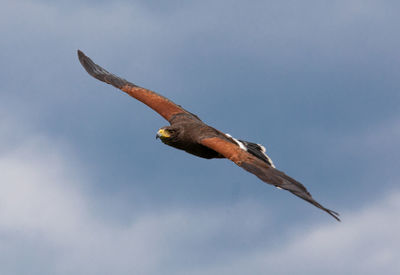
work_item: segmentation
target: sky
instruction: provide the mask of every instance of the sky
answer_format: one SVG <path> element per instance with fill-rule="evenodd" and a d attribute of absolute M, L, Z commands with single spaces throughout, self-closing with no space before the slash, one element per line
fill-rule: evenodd
<path fill-rule="evenodd" d="M 397 274 L 400 270 L 400 189 L 399 185 L 400 141 L 400 38 L 398 34 L 400 4 L 394 1 L 210 1 L 77 1 L 3 0 L 0 12 L 0 76 L 0 274 L 11 274 Z M 263 144 L 277 167 L 306 186 L 316 200 L 341 214 L 342 223 L 338 223 L 330 216 L 288 192 L 271 187 L 227 160 L 204 160 L 169 147 L 154 138 L 157 130 L 168 123 L 155 112 L 116 89 L 90 77 L 81 66 L 75 54 L 78 48 L 109 71 L 139 85 L 158 92 L 197 115 L 206 123 L 238 138 Z"/>

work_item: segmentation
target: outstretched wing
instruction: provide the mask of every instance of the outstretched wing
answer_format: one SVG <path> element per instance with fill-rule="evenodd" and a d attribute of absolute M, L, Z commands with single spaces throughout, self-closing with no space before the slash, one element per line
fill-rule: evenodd
<path fill-rule="evenodd" d="M 128 81 L 108 72 L 100 66 L 96 64 L 80 50 L 78 50 L 78 57 L 82 65 L 89 74 L 95 78 L 106 83 L 110 84 L 119 89 L 120 89 L 136 99 L 142 102 L 154 110 L 158 113 L 168 121 L 171 122 L 171 120 L 175 115 L 184 113 L 193 116 L 195 116 L 181 107 L 164 97 L 154 92 L 138 86 Z"/>
<path fill-rule="evenodd" d="M 307 201 L 317 207 L 323 210 L 332 216 L 337 220 L 340 221 L 339 214 L 324 207 L 312 198 L 311 194 L 307 190 L 302 184 L 278 170 L 268 165 L 234 144 L 224 139 L 217 137 L 213 137 L 209 138 L 205 138 L 200 141 L 201 144 L 219 153 L 247 171 L 255 175 L 263 181 L 267 183 L 289 191 L 295 195 Z"/>

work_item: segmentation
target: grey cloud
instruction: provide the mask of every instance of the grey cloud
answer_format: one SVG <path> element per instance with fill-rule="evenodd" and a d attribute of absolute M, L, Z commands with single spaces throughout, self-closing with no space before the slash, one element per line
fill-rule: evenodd
<path fill-rule="evenodd" d="M 130 252 L 144 263 L 138 268 L 156 273 L 158 267 L 148 268 L 154 262 L 167 264 L 172 271 L 187 273 L 186 267 L 197 262 L 198 271 L 232 271 L 227 263 L 236 262 L 239 271 L 253 263 L 255 272 L 264 268 L 260 259 L 275 262 L 274 255 L 293 255 L 300 252 L 295 246 L 304 247 L 301 236 L 312 240 L 317 231 L 307 232 L 313 220 L 326 221 L 324 215 L 285 193 L 269 188 L 226 161 L 204 161 L 154 142 L 154 132 L 166 123 L 148 108 L 112 88 L 89 77 L 80 66 L 75 52 L 78 47 L 109 70 L 138 84 L 157 91 L 196 113 L 207 122 L 238 137 L 264 144 L 274 161 L 281 169 L 305 184 L 317 199 L 341 213 L 346 223 L 353 218 L 361 225 L 371 225 L 352 214 L 348 209 L 366 207 L 389 190 L 396 189 L 399 103 L 398 56 L 398 5 L 392 1 L 306 1 L 300 2 L 253 1 L 244 5 L 239 1 L 174 2 L 167 7 L 154 1 L 56 1 L 5 1 L 0 12 L 1 51 L 0 114 L 0 151 L 4 171 L 1 179 L 16 182 L 14 187 L 1 183 L 3 209 L 1 230 L 3 255 L 1 267 L 15 269 L 12 259 L 22 254 L 27 266 L 41 275 L 41 265 L 49 271 L 71 273 L 68 264 L 73 263 L 92 273 L 97 266 L 84 266 L 86 260 L 104 264 L 104 270 L 131 268 Z M 154 258 L 145 258 L 135 246 L 156 251 Z M 323 233 L 341 236 L 342 231 L 321 225 Z M 174 239 L 180 225 L 187 229 L 188 235 Z M 161 255 L 169 245 L 175 247 L 170 259 Z M 385 244 L 389 242 L 374 229 L 370 234 Z M 381 217 L 386 222 L 392 212 L 388 209 Z M 158 235 L 148 245 L 139 239 L 149 240 L 152 234 Z M 321 255 L 336 256 L 316 246 Z M 165 233 L 149 230 L 156 227 L 167 228 Z M 64 233 L 71 242 L 58 242 Z M 234 225 L 237 220 L 244 221 L 243 227 Z M 17 185 L 28 191 L 18 194 Z M 185 255 L 187 266 L 178 262 Z M 30 204 L 18 204 L 24 197 Z M 312 260 L 303 256 L 304 260 L 312 266 Z M 59 224 L 48 224 L 53 220 L 60 220 Z M 388 268 L 396 267 L 389 259 Z M 50 268 L 42 263 L 55 263 Z M 199 229 L 208 231 L 203 237 Z M 379 214 L 369 218 L 379 220 Z M 338 240 L 340 250 L 345 245 Z M 70 258 L 61 259 L 65 252 Z M 363 247 L 353 243 L 357 250 Z"/>

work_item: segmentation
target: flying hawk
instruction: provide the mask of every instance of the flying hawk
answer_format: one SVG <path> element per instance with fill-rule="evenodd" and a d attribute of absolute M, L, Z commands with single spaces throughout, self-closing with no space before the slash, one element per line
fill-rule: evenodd
<path fill-rule="evenodd" d="M 326 212 L 340 222 L 337 212 L 327 209 L 313 199 L 311 195 L 303 185 L 276 168 L 271 160 L 266 153 L 265 147 L 259 144 L 237 139 L 214 128 L 202 122 L 200 118 L 164 97 L 152 91 L 138 86 L 107 71 L 95 63 L 81 51 L 78 49 L 78 57 L 82 65 L 89 74 L 95 78 L 106 83 L 110 84 L 142 102 L 158 113 L 170 123 L 170 126 L 166 126 L 159 129 L 156 136 L 165 144 L 185 151 L 196 156 L 207 159 L 218 158 L 226 158 L 232 161 L 238 166 L 255 175 L 261 180 L 278 188 L 287 190 Z"/>

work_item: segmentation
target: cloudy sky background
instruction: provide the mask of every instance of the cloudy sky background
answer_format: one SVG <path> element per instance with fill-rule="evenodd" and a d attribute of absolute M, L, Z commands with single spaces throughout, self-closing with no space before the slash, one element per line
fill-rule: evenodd
<path fill-rule="evenodd" d="M 4 0 L 0 12 L 0 71 L 0 274 L 349 274 L 398 274 L 400 267 L 400 193 L 398 164 L 400 160 L 400 38 L 398 34 L 400 4 L 390 1 L 167 1 L 42 1 Z M 165 146 L 154 138 L 158 128 L 168 123 L 147 107 L 115 89 L 88 76 L 77 60 L 76 52 L 78 48 L 109 70 L 137 84 L 159 92 L 198 115 L 206 122 L 236 137 L 264 144 L 278 168 L 305 184 L 316 199 L 326 206 L 341 213 L 342 223 L 287 192 L 272 188 L 225 160 L 203 160 Z"/>

